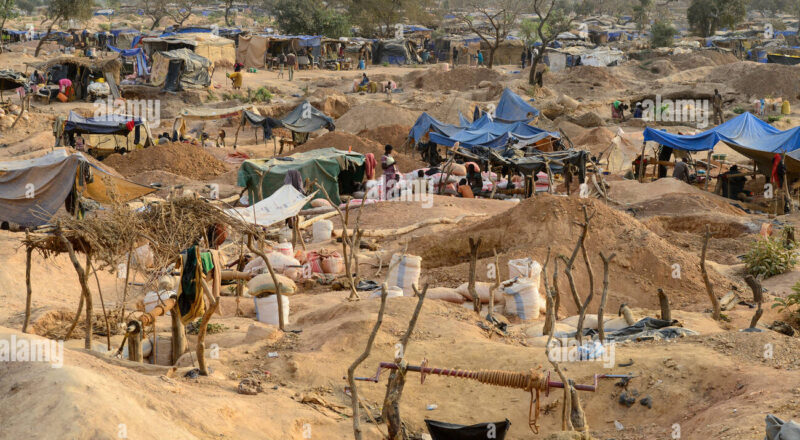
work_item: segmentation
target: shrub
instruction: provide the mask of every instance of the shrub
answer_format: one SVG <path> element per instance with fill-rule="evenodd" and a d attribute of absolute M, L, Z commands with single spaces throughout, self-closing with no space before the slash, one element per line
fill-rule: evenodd
<path fill-rule="evenodd" d="M 768 122 L 772 123 L 778 121 L 782 119 L 782 116 L 778 115 L 772 115 L 768 116 Z"/>
<path fill-rule="evenodd" d="M 754 243 L 744 258 L 747 271 L 754 276 L 762 276 L 766 278 L 786 272 L 792 269 L 797 263 L 797 257 L 794 248 L 795 247 L 793 242 L 786 245 L 782 239 L 769 237 L 771 238 L 759 240 Z"/>
<path fill-rule="evenodd" d="M 259 103 L 263 102 L 267 103 L 270 102 L 273 97 L 272 93 L 265 87 L 261 86 L 253 92 L 248 88 L 248 94 L 249 102 L 255 103 Z"/>
<path fill-rule="evenodd" d="M 732 109 L 732 111 L 733 113 L 738 114 L 742 114 L 746 111 L 740 106 L 737 106 Z"/>
<path fill-rule="evenodd" d="M 789 294 L 786 298 L 775 298 L 775 302 L 773 303 L 772 308 L 778 308 L 780 312 L 792 309 L 794 307 L 800 305 L 800 282 L 799 282 L 792 286 L 793 293 Z M 790 313 L 796 316 L 794 318 L 800 318 L 800 310 L 796 310 Z"/>

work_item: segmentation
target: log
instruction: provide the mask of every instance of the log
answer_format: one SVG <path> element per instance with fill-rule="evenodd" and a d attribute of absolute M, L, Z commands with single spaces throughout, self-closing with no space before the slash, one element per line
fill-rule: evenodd
<path fill-rule="evenodd" d="M 143 327 L 139 321 L 131 321 L 128 325 L 128 335 L 127 339 L 129 344 L 129 355 L 128 357 L 130 361 L 141 363 L 143 362 L 142 341 L 142 334 L 141 330 Z"/>
<path fill-rule="evenodd" d="M 185 332 L 185 328 L 180 319 L 180 312 L 176 301 L 171 312 L 172 347 L 171 357 L 171 361 L 173 365 L 177 362 L 181 355 L 186 352 L 188 346 Z"/>
<path fill-rule="evenodd" d="M 93 327 L 93 322 L 92 300 L 88 285 L 86 272 L 78 260 L 71 243 L 66 239 L 59 226 L 56 232 L 62 243 L 67 250 L 70 259 L 78 275 L 79 281 L 84 298 L 86 311 L 86 322 L 85 345 L 85 349 L 91 349 L 91 342 Z M 87 253 L 87 268 L 90 261 L 90 253 Z"/>
<path fill-rule="evenodd" d="M 384 238 L 390 236 L 402 235 L 423 227 L 438 224 L 457 224 L 467 217 L 484 217 L 488 214 L 478 213 L 480 214 L 466 214 L 453 218 L 444 217 L 438 218 L 428 219 L 406 226 L 400 228 L 388 229 L 363 230 L 362 235 L 364 237 L 375 238 Z M 338 228 L 334 233 L 338 236 L 342 236 L 343 230 Z"/>

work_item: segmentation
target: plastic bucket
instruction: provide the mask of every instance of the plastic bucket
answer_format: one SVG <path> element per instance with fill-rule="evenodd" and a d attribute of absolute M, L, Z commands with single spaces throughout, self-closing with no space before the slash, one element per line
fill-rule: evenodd
<path fill-rule="evenodd" d="M 276 326 L 279 326 L 279 317 L 278 310 L 277 295 L 268 295 L 270 296 L 259 298 L 254 298 L 256 315 L 256 319 L 261 322 Z M 284 324 L 289 324 L 289 313 L 290 303 L 289 299 L 286 295 L 282 295 L 282 300 Z"/>
<path fill-rule="evenodd" d="M 276 247 L 276 251 L 277 251 L 282 254 L 291 257 L 295 256 L 294 255 L 293 247 L 291 243 L 287 242 L 282 242 L 284 243 L 279 243 Z"/>
<path fill-rule="evenodd" d="M 314 243 L 322 242 L 331 240 L 333 229 L 333 223 L 328 220 L 320 220 L 313 224 L 312 229 L 312 238 Z"/>

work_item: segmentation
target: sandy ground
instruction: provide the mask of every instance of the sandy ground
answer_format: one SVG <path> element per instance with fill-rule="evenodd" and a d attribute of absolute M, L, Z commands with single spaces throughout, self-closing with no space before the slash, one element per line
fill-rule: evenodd
<path fill-rule="evenodd" d="M 575 282 L 582 297 L 593 281 L 595 297 L 600 294 L 603 268 L 599 252 L 614 252 L 606 316 L 616 318 L 620 303 L 629 304 L 636 318 L 659 315 L 656 290 L 663 287 L 672 302 L 672 317 L 699 334 L 674 340 L 617 344 L 609 362 L 564 362 L 561 369 L 579 384 L 591 383 L 594 374 L 635 374 L 625 390 L 612 379 L 600 379 L 597 391 L 580 393 L 590 432 L 595 438 L 636 439 L 675 438 L 676 428 L 686 439 L 762 439 L 764 415 L 771 413 L 785 419 L 800 418 L 798 339 L 773 332 L 743 333 L 754 311 L 743 303 L 724 313 L 728 321 L 712 321 L 698 263 L 704 228 L 709 225 L 714 234 L 708 249 L 709 270 L 717 297 L 737 285 L 744 300 L 750 298 L 740 257 L 757 238 L 762 223 L 778 221 L 765 214 L 748 214 L 731 201 L 670 179 L 643 184 L 609 177 L 611 203 L 545 195 L 521 202 L 434 196 L 430 205 L 419 202 L 387 202 L 365 206 L 359 222 L 364 229 L 385 231 L 432 219 L 461 220 L 456 224 L 438 224 L 370 240 L 377 251 L 363 250 L 358 271 L 364 277 L 381 283 L 389 256 L 402 249 L 423 256 L 422 282 L 434 287 L 454 287 L 468 280 L 468 237 L 483 237 L 478 263 L 478 281 L 482 281 L 496 249 L 503 273 L 509 259 L 531 257 L 543 263 L 548 252 L 568 254 L 574 247 L 583 203 L 598 212 L 587 241 L 594 279 L 588 277 L 579 256 Z M 236 299 L 224 296 L 220 313 L 212 319 L 225 329 L 207 337 L 206 345 L 217 349 L 209 362 L 214 372 L 209 377 L 183 377 L 194 364 L 186 355 L 176 370 L 158 364 L 144 369 L 83 350 L 82 331 L 76 331 L 66 345 L 62 369 L 38 362 L 0 362 L 0 439 L 35 438 L 121 438 L 238 439 L 338 439 L 352 436 L 351 412 L 343 378 L 350 363 L 361 353 L 377 316 L 378 300 L 346 301 L 348 293 L 320 285 L 292 296 L 288 333 L 255 322 L 253 299 L 241 299 L 242 316 L 236 316 Z M 273 91 L 274 101 L 257 105 L 266 113 L 279 117 L 305 99 L 336 112 L 346 131 L 381 138 L 381 126 L 405 126 L 424 110 L 448 123 L 496 101 L 505 86 L 525 96 L 527 73 L 514 66 L 499 66 L 488 84 L 479 85 L 487 72 L 461 71 L 446 76 L 439 66 L 413 68 L 373 66 L 366 72 L 374 80 L 394 79 L 404 91 L 390 96 L 350 93 L 360 71 L 299 71 L 291 83 L 266 70 L 245 74 L 245 89 L 264 86 Z M 721 57 L 698 59 L 670 56 L 657 66 L 633 60 L 616 67 L 547 74 L 536 105 L 562 115 L 552 122 L 594 154 L 605 150 L 609 135 L 623 129 L 626 156 L 639 154 L 643 127 L 634 121 L 611 122 L 608 107 L 614 99 L 721 87 L 728 111 L 746 104 L 764 85 L 762 80 L 744 84 L 732 74 L 751 78 L 763 68 Z M 512 319 L 507 336 L 487 331 L 483 320 L 464 306 L 427 298 L 405 357 L 409 363 L 464 369 L 549 370 L 539 330 L 543 321 L 521 322 Z M 410 372 L 400 411 L 410 433 L 425 433 L 425 418 L 464 424 L 511 420 L 509 439 L 541 438 L 560 429 L 560 388 L 542 397 L 541 434 L 535 437 L 528 427 L 529 393 L 459 379 L 428 376 L 423 384 Z M 222 197 L 239 193 L 233 152 L 266 158 L 274 155 L 274 143 L 256 142 L 253 130 L 242 130 L 236 151 L 232 147 L 233 121 L 190 124 L 190 129 L 212 133 L 224 128 L 230 141 L 227 148 L 205 148 L 207 167 L 191 167 L 192 152 L 161 167 L 158 161 L 115 159 L 126 177 L 143 184 L 162 183 L 161 198 L 177 185 L 203 194 L 208 183 L 220 183 Z M 64 255 L 46 259 L 35 253 L 32 260 L 32 327 L 38 331 L 66 325 L 76 309 L 80 290 L 72 265 Z M 24 233 L 0 230 L 0 341 L 20 337 L 26 299 Z M 43 154 L 53 145 L 52 122 L 71 110 L 91 112 L 94 105 L 86 102 L 35 104 L 30 117 L 12 130 L 0 131 L 0 160 L 12 160 Z M 378 362 L 391 360 L 416 303 L 414 297 L 391 298 L 371 355 L 355 372 L 361 376 L 374 376 Z M 201 105 L 224 107 L 238 104 L 221 68 L 214 73 L 211 93 L 194 91 L 162 96 L 163 121 L 154 133 L 166 130 L 181 107 Z M 800 278 L 797 269 L 763 281 L 767 296 L 761 325 L 792 318 L 772 307 L 773 297 L 786 297 Z M 108 310 L 120 306 L 125 282 L 104 267 L 90 284 L 97 316 L 101 316 L 99 286 Z M 359 382 L 358 391 L 372 416 L 379 416 L 388 374 L 383 372 L 380 383 Z M 34 58 L 28 53 L 0 53 L 0 65 L 20 70 Z M 595 133 L 566 119 L 595 111 L 605 124 Z M 237 385 L 243 377 L 261 380 L 265 391 L 255 396 L 237 394 Z M 562 266 L 560 319 L 575 314 Z M 361 417 L 366 439 L 381 439 L 386 427 Z M 169 319 L 160 318 L 156 329 L 163 351 L 169 347 Z M 580 101 L 576 111 L 564 112 L 555 106 L 560 93 Z M 128 309 L 146 293 L 134 284 L 128 291 Z M 308 249 L 341 249 L 339 242 L 308 243 Z M 638 396 L 631 407 L 618 403 L 622 391 Z M 684 276 L 678 280 L 670 276 L 673 262 L 681 263 Z M 800 227 L 798 214 L 780 217 L 779 222 Z M 748 163 L 725 146 L 728 163 Z M 95 333 L 92 345 L 105 350 L 106 336 Z M 795 113 L 779 122 L 785 129 L 799 121 Z M 110 339 L 114 349 L 123 341 L 118 333 Z M 783 68 L 777 73 L 791 79 L 795 71 Z M 668 126 L 669 131 L 693 130 L 689 127 Z M 652 409 L 638 402 L 651 396 Z M 197 340 L 189 335 L 189 347 L 193 351 Z M 413 164 L 419 159 L 409 155 L 404 163 Z"/>

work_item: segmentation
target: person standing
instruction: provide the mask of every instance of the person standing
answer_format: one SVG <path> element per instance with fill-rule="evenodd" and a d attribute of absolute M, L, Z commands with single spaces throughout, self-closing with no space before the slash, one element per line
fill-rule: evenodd
<path fill-rule="evenodd" d="M 293 81 L 293 73 L 297 62 L 297 58 L 295 54 L 291 51 L 287 56 L 287 62 L 289 81 Z"/>
<path fill-rule="evenodd" d="M 452 50 L 452 62 L 454 66 L 458 64 L 458 57 L 459 51 L 457 46 L 454 46 Z"/>
<path fill-rule="evenodd" d="M 478 66 L 482 66 L 484 61 L 484 57 L 483 56 L 482 51 L 478 50 L 477 55 L 477 62 Z"/>
<path fill-rule="evenodd" d="M 381 161 L 381 167 L 383 171 L 383 178 L 385 191 L 388 196 L 397 184 L 399 173 L 395 159 L 392 157 L 393 147 L 387 144 L 385 147 L 385 151 Z"/>
<path fill-rule="evenodd" d="M 528 57 L 527 49 L 525 48 L 524 47 L 521 56 L 521 67 L 524 71 L 524 69 L 526 65 L 526 61 Z"/>
<path fill-rule="evenodd" d="M 713 99 L 713 114 L 714 122 L 717 126 L 725 121 L 722 114 L 722 98 L 718 90 L 719 89 L 715 89 Z"/>
<path fill-rule="evenodd" d="M 284 78 L 284 69 L 287 62 L 287 57 L 286 55 L 283 51 L 278 57 L 279 70 L 278 73 L 278 78 Z"/>

